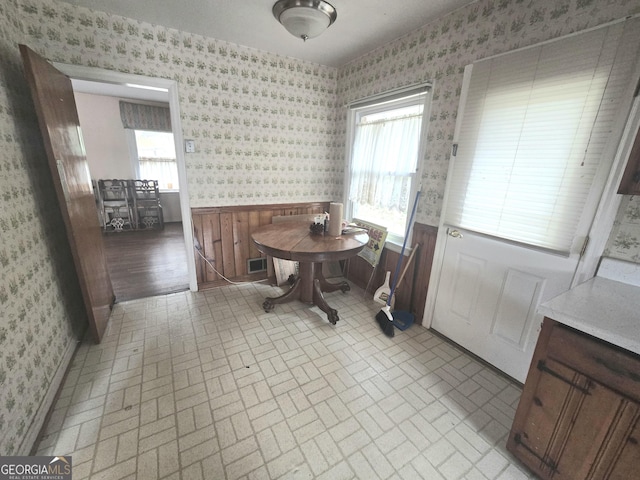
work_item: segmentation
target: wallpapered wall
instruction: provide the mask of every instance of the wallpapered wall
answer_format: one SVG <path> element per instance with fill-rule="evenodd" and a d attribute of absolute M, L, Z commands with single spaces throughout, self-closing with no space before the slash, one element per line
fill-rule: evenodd
<path fill-rule="evenodd" d="M 336 200 L 342 196 L 346 101 L 419 81 L 435 81 L 428 150 L 423 165 L 424 196 L 419 209 L 418 222 L 437 225 L 446 174 L 464 64 L 483 57 L 600 24 L 638 10 L 637 0 L 482 0 L 418 30 L 337 70 L 219 41 L 47 0 L 6 0 L 0 3 L 0 178 L 0 232 L 0 455 L 28 451 L 28 432 L 47 393 L 56 370 L 64 367 L 64 355 L 80 335 L 82 312 L 79 294 L 29 94 L 24 84 L 17 43 L 25 43 L 51 60 L 178 80 L 184 137 L 197 140 L 198 152 L 186 157 L 191 206 L 200 206 Z M 638 222 L 638 199 L 628 199 L 619 216 L 617 233 Z M 637 229 L 619 245 L 631 245 L 624 255 L 638 259 L 640 233 Z"/>
<path fill-rule="evenodd" d="M 438 226 L 456 119 L 464 67 L 477 60 L 599 25 L 640 11 L 638 1 L 622 0 L 494 0 L 481 0 L 406 35 L 374 51 L 339 69 L 338 80 L 338 105 L 407 84 L 431 80 L 434 85 L 426 155 L 422 164 L 422 177 L 423 193 L 417 215 L 418 222 Z M 606 254 L 640 263 L 640 200 L 637 196 L 624 202 Z M 344 132 L 347 112 L 341 111 L 340 116 L 341 126 L 339 130 Z"/>
<path fill-rule="evenodd" d="M 19 12 L 13 3 L 7 5 L 3 2 L 0 6 L 0 270 L 0 455 L 28 453 L 33 439 L 28 433 L 56 374 L 65 372 L 67 354 L 72 353 L 86 321 L 81 295 L 47 164 L 30 94 L 25 84 L 17 43 L 24 40 L 18 20 Z"/>
<path fill-rule="evenodd" d="M 640 263 L 640 196 L 623 196 L 623 198 L 608 242 L 605 250 L 604 255 L 619 259 Z"/>
<path fill-rule="evenodd" d="M 204 37 L 56 2 L 20 1 L 21 22 L 29 45 L 44 56 L 56 62 L 93 66 L 124 72 L 171 79 L 178 81 L 184 137 L 196 140 L 197 152 L 188 156 L 187 170 L 191 207 L 223 205 L 337 200 L 342 196 L 343 146 L 336 142 L 336 69 L 298 61 Z"/>

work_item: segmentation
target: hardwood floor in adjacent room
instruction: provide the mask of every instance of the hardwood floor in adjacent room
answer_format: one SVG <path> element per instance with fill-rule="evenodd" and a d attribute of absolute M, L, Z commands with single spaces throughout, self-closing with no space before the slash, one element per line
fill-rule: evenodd
<path fill-rule="evenodd" d="M 182 224 L 178 222 L 165 224 L 164 230 L 112 232 L 104 235 L 108 267 L 117 302 L 166 294 L 186 290 L 189 286 L 187 264 L 187 255 L 185 249 Z"/>

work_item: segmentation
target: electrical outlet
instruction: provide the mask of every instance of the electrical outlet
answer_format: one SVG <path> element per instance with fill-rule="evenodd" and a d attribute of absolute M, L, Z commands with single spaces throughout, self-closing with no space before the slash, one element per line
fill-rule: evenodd
<path fill-rule="evenodd" d="M 194 153 L 195 151 L 195 141 L 193 140 L 185 140 L 185 152 L 188 153 Z"/>

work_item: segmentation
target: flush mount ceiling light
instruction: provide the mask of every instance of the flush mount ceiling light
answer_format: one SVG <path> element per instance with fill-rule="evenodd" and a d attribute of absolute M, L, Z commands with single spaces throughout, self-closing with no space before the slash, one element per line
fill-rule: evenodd
<path fill-rule="evenodd" d="M 301 38 L 305 41 L 310 38 L 313 38 L 319 35 L 333 23 L 337 17 L 337 13 L 334 7 L 328 3 L 322 0 L 278 0 L 273 6 L 272 11 L 275 18 L 294 36 Z"/>

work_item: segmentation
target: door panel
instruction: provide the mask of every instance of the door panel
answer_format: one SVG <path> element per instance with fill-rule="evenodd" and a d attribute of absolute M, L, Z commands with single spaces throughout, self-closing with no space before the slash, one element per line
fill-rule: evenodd
<path fill-rule="evenodd" d="M 80 127 L 70 80 L 41 57 L 24 45 L 20 45 L 26 78 L 29 85 L 36 110 L 47 156 L 73 257 L 88 317 L 89 327 L 95 341 L 100 342 L 106 328 L 114 298 L 113 291 L 107 268 L 104 246 Z"/>
<path fill-rule="evenodd" d="M 457 228 L 463 235 L 455 237 L 448 236 L 446 244 L 432 327 L 436 330 L 519 381 L 524 382 L 536 342 L 542 317 L 535 312 L 538 304 L 566 291 L 570 286 L 577 260 L 496 240 L 492 238 Z"/>
<path fill-rule="evenodd" d="M 532 307 L 535 311 L 535 299 L 539 298 L 544 281 L 541 277 L 507 267 L 505 271 L 505 279 L 503 287 L 499 295 L 496 313 L 491 330 L 492 334 L 514 347 L 524 351 L 526 345 L 528 325 L 531 317 Z M 521 319 L 521 321 L 514 321 L 514 319 Z"/>
<path fill-rule="evenodd" d="M 475 258 L 468 255 L 461 254 L 456 257 L 456 263 L 455 274 L 451 291 L 451 298 L 450 303 L 451 313 L 457 317 L 460 321 L 464 321 L 468 325 L 470 325 L 478 298 L 481 284 L 481 277 L 482 273 L 485 269 L 486 262 L 482 259 Z"/>

